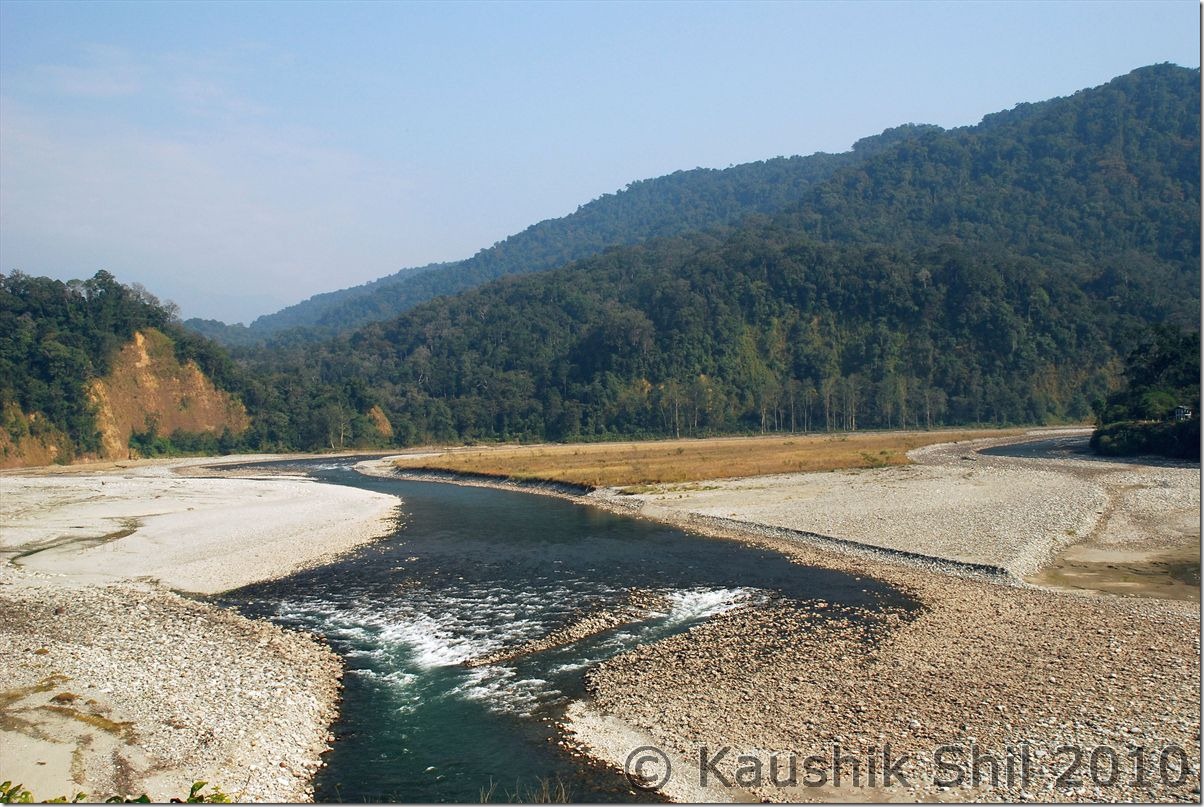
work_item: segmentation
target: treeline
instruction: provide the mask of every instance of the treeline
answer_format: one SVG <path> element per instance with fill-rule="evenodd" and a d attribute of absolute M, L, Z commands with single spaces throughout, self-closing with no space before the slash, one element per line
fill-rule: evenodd
<path fill-rule="evenodd" d="M 419 306 L 400 317 L 315 346 L 293 334 L 246 358 L 288 414 L 265 439 L 333 433 L 370 440 L 366 407 L 381 406 L 400 442 L 469 439 L 578 439 L 774 430 L 1082 421 L 1121 380 L 1122 358 L 1146 326 L 1163 321 L 1199 329 L 1199 72 L 1161 64 L 1067 98 L 1019 107 L 961 131 L 914 127 L 863 148 L 857 164 L 840 167 L 793 210 L 728 229 L 614 249 L 563 269 L 506 280 Z M 299 406 L 302 378 L 322 389 L 321 417 Z"/>
<path fill-rule="evenodd" d="M 1128 356 L 1124 373 L 1124 385 L 1096 406 L 1097 427 L 1090 444 L 1099 453 L 1112 456 L 1154 454 L 1185 459 L 1200 459 L 1200 331 L 1184 332 L 1159 324 L 1142 335 Z"/>
<path fill-rule="evenodd" d="M 568 216 L 539 222 L 465 260 L 408 269 L 357 287 L 321 294 L 270 315 L 261 316 L 248 327 L 209 320 L 188 320 L 187 327 L 233 347 L 256 344 L 291 329 L 291 339 L 316 340 L 394 317 L 427 300 L 477 287 L 500 277 L 550 270 L 610 248 L 699 231 L 718 231 L 735 226 L 751 214 L 777 214 L 802 200 L 810 189 L 846 166 L 856 164 L 935 127 L 904 125 L 859 141 L 850 152 L 777 158 L 719 169 L 695 169 L 632 183 L 620 191 L 595 199 Z"/>
<path fill-rule="evenodd" d="M 1138 275 L 1150 260 L 1199 264 L 1200 72 L 1166 64 L 1146 67 L 1070 97 L 1030 104 L 987 116 L 980 125 L 949 131 L 929 130 L 855 166 L 846 167 L 815 188 L 782 223 L 822 241 L 923 246 L 936 243 L 995 244 L 1044 260 L 1072 255 L 1099 260 L 1122 257 L 1129 273 Z"/>
<path fill-rule="evenodd" d="M 1198 188 L 1200 96 L 1198 71 L 1165 64 L 1142 68 L 1091 90 L 990 115 L 978 125 L 947 131 L 935 126 L 901 126 L 858 142 L 850 152 L 775 159 L 718 170 L 697 169 L 637 183 L 588 203 L 569 216 L 538 223 L 464 261 L 405 270 L 369 284 L 320 295 L 257 320 L 250 328 L 190 319 L 189 326 L 228 344 L 253 344 L 289 329 L 300 329 L 289 338 L 318 339 L 390 318 L 436 296 L 458 293 L 503 276 L 549 270 L 613 247 L 701 231 L 723 234 L 755 215 L 781 216 L 781 224 L 823 242 L 918 247 L 939 244 L 1005 244 L 1011 250 L 1039 258 L 1084 252 L 1100 258 L 1125 255 L 1131 273 L 1139 273 L 1148 259 L 1199 261 L 1199 195 L 1184 184 Z"/>
<path fill-rule="evenodd" d="M 702 236 L 612 252 L 562 270 L 519 278 L 427 304 L 390 323 L 375 325 L 321 346 L 280 346 L 253 373 L 294 391 L 298 378 L 316 379 L 329 394 L 345 394 L 345 413 L 380 404 L 400 441 L 498 439 L 593 439 L 797 430 L 917 427 L 967 423 L 1032 423 L 1083 419 L 1118 380 L 1117 348 L 1146 324 L 1130 310 L 1151 310 L 1160 318 L 1191 322 L 1198 295 L 1191 279 L 1166 266 L 1138 288 L 1117 282 L 1112 272 L 1092 267 L 1047 266 L 1034 259 L 947 246 L 928 250 L 834 247 L 768 225 L 719 240 Z"/>
<path fill-rule="evenodd" d="M 513 275 L 421 303 L 381 281 L 371 302 L 409 307 L 403 315 L 317 342 L 307 331 L 285 331 L 266 344 L 234 349 L 235 362 L 206 339 L 186 336 L 144 290 L 122 288 L 105 274 L 76 285 L 12 276 L 4 315 L 0 371 L 16 379 L 0 391 L 78 430 L 87 428 L 86 406 L 62 403 L 143 320 L 166 329 L 222 388 L 238 393 L 253 419 L 236 448 L 284 450 L 503 439 L 549 440 L 1081 421 L 1100 411 L 1125 379 L 1124 358 L 1154 323 L 1198 333 L 1200 290 L 1200 72 L 1163 65 L 1136 71 L 1099 88 L 990 116 L 980 126 L 947 132 L 931 127 L 904 127 L 858 145 L 851 158 L 801 163 L 770 161 L 730 173 L 676 175 L 632 188 L 563 220 L 540 224 L 477 257 L 483 275 L 449 273 L 449 283 L 481 283 L 492 271 Z M 663 237 L 658 226 L 737 217 L 701 233 Z M 406 287 L 440 294 L 433 280 L 446 267 L 410 274 Z M 748 215 L 762 200 L 770 208 L 801 192 L 803 201 L 776 215 Z M 578 247 L 598 252 L 561 268 L 546 267 Z M 643 242 L 600 250 L 605 238 Z M 604 213 L 604 220 L 576 232 L 571 227 Z M 154 452 L 159 434 L 135 435 Z M 680 201 L 663 208 L 665 192 L 677 188 Z"/>

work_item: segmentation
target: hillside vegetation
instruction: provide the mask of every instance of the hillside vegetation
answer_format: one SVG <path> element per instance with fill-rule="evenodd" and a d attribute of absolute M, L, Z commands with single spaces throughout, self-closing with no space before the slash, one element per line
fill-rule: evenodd
<path fill-rule="evenodd" d="M 464 291 L 501 277 L 548 270 L 611 248 L 695 231 L 727 229 L 752 214 L 775 214 L 800 201 L 808 190 L 843 166 L 854 164 L 933 127 L 905 125 L 859 141 L 850 152 L 778 158 L 720 169 L 696 169 L 632 183 L 625 188 L 587 203 L 568 216 L 540 222 L 464 260 L 407 269 L 360 286 L 322 294 L 255 320 L 249 327 L 193 318 L 184 324 L 200 333 L 230 345 L 251 345 L 292 329 L 292 338 L 312 340 L 391 318 L 427 300 Z"/>
<path fill-rule="evenodd" d="M 240 385 L 238 369 L 216 345 L 184 331 L 174 320 L 174 312 L 141 288 L 122 286 L 108 272 L 99 272 L 92 279 L 67 283 L 15 273 L 0 278 L 0 467 L 68 462 L 78 458 L 113 459 L 130 457 L 132 437 L 161 452 L 175 448 L 165 440 L 174 434 L 181 447 L 216 452 L 222 439 L 230 447 L 250 422 L 243 404 L 226 390 Z"/>
<path fill-rule="evenodd" d="M 254 359 L 256 376 L 291 392 L 277 395 L 287 412 L 300 379 L 316 379 L 332 411 L 359 412 L 376 403 L 388 414 L 399 442 L 474 439 L 588 439 L 774 431 L 1082 421 L 1120 381 L 1122 361 L 1138 334 L 1157 321 L 1199 328 L 1199 71 L 1155 65 L 1068 98 L 1023 106 L 967 130 L 919 132 L 818 184 L 809 202 L 776 218 L 755 220 L 725 233 L 698 234 L 611 250 L 560 269 L 497 281 L 465 293 L 428 302 L 398 318 L 319 345 L 283 345 Z"/>
<path fill-rule="evenodd" d="M 1090 443 L 1098 453 L 1115 456 L 1155 454 L 1184 459 L 1200 459 L 1200 332 L 1179 332 L 1165 326 L 1157 326 L 1142 336 L 1129 354 L 1124 372 L 1124 385 L 1096 406 L 1098 427 Z"/>
<path fill-rule="evenodd" d="M 700 232 L 658 238 L 651 221 L 682 221 L 693 205 L 632 207 L 628 229 L 617 211 L 641 198 L 635 187 L 578 216 L 607 211 L 606 224 L 581 237 L 593 250 L 601 232 L 643 243 L 614 247 L 558 268 L 506 277 L 414 306 L 399 316 L 321 341 L 297 334 L 236 351 L 237 364 L 204 338 L 185 335 L 171 315 L 140 290 L 125 289 L 105 274 L 72 285 L 14 275 L 1 283 L 0 403 L 28 428 L 61 429 L 83 453 L 100 451 L 100 440 L 84 388 L 137 332 L 154 327 L 170 336 L 182 360 L 193 359 L 219 389 L 235 393 L 251 417 L 246 431 L 200 447 L 290 450 L 481 440 L 582 440 L 1074 422 L 1088 419 L 1124 383 L 1124 360 L 1154 324 L 1198 334 L 1200 273 L 1200 71 L 1159 64 L 1067 98 L 1020 106 L 961 130 L 909 127 L 867 142 L 851 160 L 808 163 L 810 174 L 790 187 L 785 163 L 772 161 L 709 179 L 761 176 L 769 184 L 787 182 L 774 204 L 799 191 L 801 200 L 775 215 L 756 215 Z M 152 451 L 201 444 L 182 434 L 165 447 L 145 433 L 132 439 Z M 510 268 L 534 265 L 498 245 L 479 265 L 512 253 Z M 752 186 L 735 186 L 711 200 L 752 193 Z M 565 242 L 552 239 L 547 260 L 558 260 Z M 525 234 L 557 232 L 547 222 Z M 414 283 L 443 269 L 410 275 Z M 718 202 L 702 217 L 713 224 Z"/>

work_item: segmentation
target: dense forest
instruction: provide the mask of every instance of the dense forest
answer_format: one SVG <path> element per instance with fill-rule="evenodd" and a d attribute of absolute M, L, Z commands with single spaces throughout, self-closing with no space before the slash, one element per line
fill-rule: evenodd
<path fill-rule="evenodd" d="M 1117 386 L 1131 341 L 1153 322 L 1199 329 L 1199 72 L 1163 65 L 1136 71 L 1099 88 L 988 117 L 981 126 L 952 131 L 918 129 L 814 186 L 806 202 L 777 216 L 748 219 L 737 228 L 613 249 L 561 269 L 501 281 L 417 307 L 398 318 L 316 345 L 280 338 L 270 352 L 246 355 L 274 412 L 286 414 L 262 438 L 274 445 L 301 431 L 312 441 L 331 432 L 302 407 L 301 378 L 323 389 L 325 413 L 354 441 L 358 414 L 380 404 L 400 441 L 523 438 L 556 439 L 965 423 L 1027 423 L 1090 418 L 1093 404 Z"/>
<path fill-rule="evenodd" d="M 729 229 L 751 214 L 775 214 L 802 200 L 806 191 L 844 166 L 855 164 L 934 127 L 904 125 L 859 141 L 850 152 L 778 158 L 721 169 L 696 169 L 631 183 L 624 189 L 589 202 L 568 216 L 540 222 L 462 261 L 406 269 L 364 285 L 318 295 L 270 315 L 261 316 L 248 327 L 195 318 L 184 323 L 197 332 L 229 345 L 250 345 L 291 329 L 290 338 L 316 339 L 351 330 L 371 322 L 387 320 L 427 300 L 473 288 L 500 277 L 553 269 L 613 247 L 697 231 Z"/>
<path fill-rule="evenodd" d="M 390 323 L 379 324 L 323 346 L 279 350 L 255 376 L 276 378 L 282 386 L 278 401 L 296 400 L 296 378 L 312 378 L 343 398 L 347 413 L 380 403 L 402 440 L 602 438 L 623 435 L 701 435 L 747 431 L 922 427 L 954 423 L 1037 423 L 1090 417 L 1092 401 L 1105 395 L 1117 379 L 1116 349 L 1147 325 L 1139 310 L 1155 318 L 1190 323 L 1197 303 L 1171 270 L 1137 287 L 1100 275 L 1090 284 L 1029 257 L 951 246 L 915 250 L 819 245 L 768 224 L 719 240 L 697 237 L 608 253 L 569 268 L 502 282 L 422 306 Z"/>
<path fill-rule="evenodd" d="M 1114 455 L 1159 454 L 1172 457 L 1198 460 L 1200 456 L 1200 332 L 1181 332 L 1163 324 L 1152 328 L 1135 340 L 1126 361 L 1123 386 L 1097 405 L 1098 428 L 1092 437 L 1091 445 L 1099 454 Z"/>
<path fill-rule="evenodd" d="M 244 401 L 253 421 L 238 447 L 279 450 L 405 444 L 431 440 L 570 439 L 1082 421 L 1114 404 L 1126 378 L 1126 359 L 1156 324 L 1198 335 L 1200 321 L 1200 71 L 1160 64 L 1066 98 L 1021 106 L 961 130 L 906 126 L 820 168 L 790 190 L 763 191 L 779 209 L 770 216 L 748 210 L 716 227 L 716 206 L 700 202 L 702 230 L 656 238 L 657 207 L 630 207 L 629 236 L 617 207 L 599 206 L 609 221 L 581 237 L 591 255 L 555 269 L 539 263 L 536 251 L 497 246 L 478 265 L 508 276 L 483 283 L 490 270 L 453 281 L 474 288 L 413 304 L 403 314 L 317 341 L 313 331 L 284 331 L 265 344 L 232 349 L 236 364 L 200 336 L 180 341 Z M 10 366 L 48 367 L 40 332 L 3 349 Z M 69 300 L 54 322 L 73 322 L 92 308 L 86 282 L 56 289 Z M 50 406 L 38 385 L 18 380 L 0 390 L 30 406 Z M 10 297 L 48 294 L 39 282 L 18 275 L 6 281 Z M 5 300 L 12 317 L 38 322 L 35 303 Z M 78 409 L 52 414 L 82 428 L 87 415 Z M 785 164 L 755 164 L 772 186 Z M 411 285 L 450 271 L 444 267 L 408 274 Z M 689 203 L 662 214 L 677 225 L 689 219 Z M 598 237 L 609 226 L 623 245 L 602 249 Z M 546 253 L 554 256 L 570 242 L 552 239 Z M 124 298 L 147 302 L 145 292 L 126 290 Z M 641 198 L 638 185 L 616 196 Z"/>

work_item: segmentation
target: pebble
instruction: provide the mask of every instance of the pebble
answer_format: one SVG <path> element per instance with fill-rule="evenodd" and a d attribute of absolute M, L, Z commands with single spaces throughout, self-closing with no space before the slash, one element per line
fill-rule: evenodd
<path fill-rule="evenodd" d="M 332 651 L 304 635 L 156 588 L 127 583 L 104 586 L 68 586 L 9 566 L 0 568 L 0 611 L 0 644 L 14 648 L 37 638 L 48 651 L 45 655 L 0 653 L 0 678 L 7 688 L 33 686 L 55 674 L 69 677 L 61 686 L 63 692 L 96 692 L 93 709 L 111 721 L 133 723 L 133 744 L 146 759 L 119 782 L 112 761 L 100 754 L 84 753 L 85 782 L 78 787 L 102 799 L 115 794 L 135 797 L 145 790 L 156 801 L 186 794 L 192 782 L 204 779 L 240 801 L 292 802 L 312 800 L 310 777 L 295 772 L 316 770 L 329 741 L 329 725 L 336 716 L 342 662 Z M 147 784 L 152 778 L 168 781 L 157 791 Z M 48 615 L 55 615 L 54 632 L 45 631 Z"/>

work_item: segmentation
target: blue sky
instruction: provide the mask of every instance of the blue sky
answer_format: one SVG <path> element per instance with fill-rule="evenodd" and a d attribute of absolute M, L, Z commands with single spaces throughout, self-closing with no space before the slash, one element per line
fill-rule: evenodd
<path fill-rule="evenodd" d="M 992 111 L 1073 92 L 1157 61 L 1199 66 L 1199 7 L 1191 0 L 1129 2 L 543 3 L 27 2 L 0 0 L 0 269 L 66 278 L 89 276 L 101 267 L 179 303 L 184 314 L 244 322 L 321 291 L 355 285 L 407 266 L 463 258 L 537 221 L 570 213 L 579 205 L 635 180 L 699 166 L 716 167 L 783 155 L 846 150 L 856 139 L 904 122 L 971 125 Z"/>

